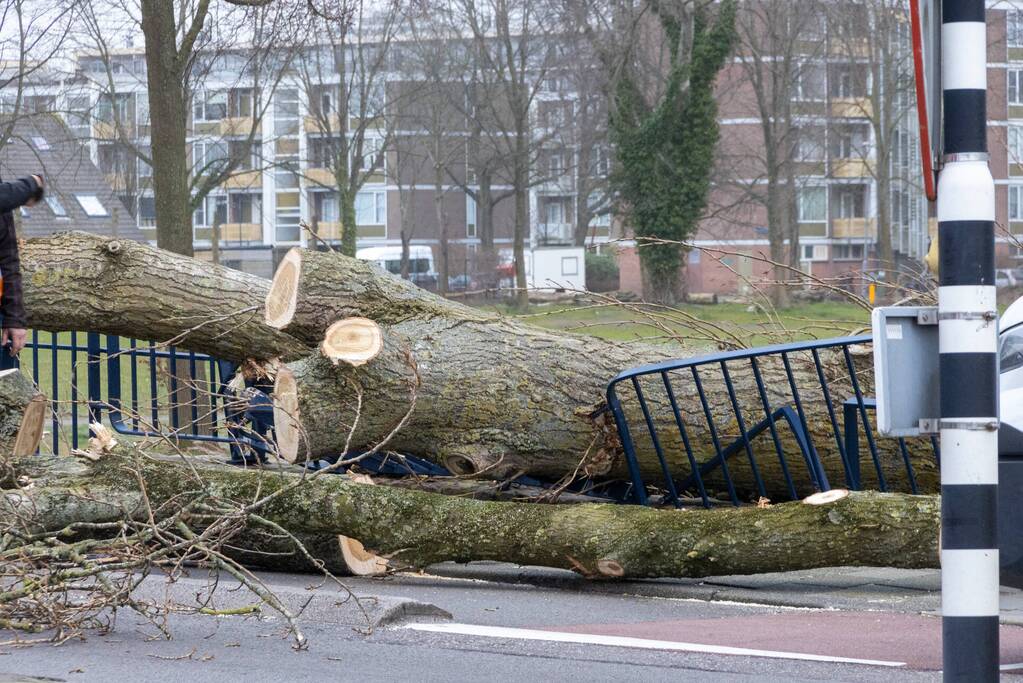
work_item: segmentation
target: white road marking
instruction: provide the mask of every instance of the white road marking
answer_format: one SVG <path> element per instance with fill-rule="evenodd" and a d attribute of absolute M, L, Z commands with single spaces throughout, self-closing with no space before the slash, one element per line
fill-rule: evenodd
<path fill-rule="evenodd" d="M 562 632 L 456 623 L 412 623 L 402 627 L 406 629 L 429 632 L 498 638 L 507 638 L 648 649 L 669 650 L 715 654 L 853 664 L 893 667 L 905 667 L 906 663 L 902 662 L 853 658 L 713 645 L 616 636 Z"/>

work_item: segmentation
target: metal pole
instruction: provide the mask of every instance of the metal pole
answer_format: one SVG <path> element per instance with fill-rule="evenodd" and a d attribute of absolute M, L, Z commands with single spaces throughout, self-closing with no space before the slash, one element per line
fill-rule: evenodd
<path fill-rule="evenodd" d="M 941 403 L 941 471 L 942 493 L 941 547 L 944 681 L 997 681 L 999 670 L 998 622 L 999 606 L 999 555 L 996 523 L 998 471 L 997 451 L 998 399 L 997 323 L 994 275 L 994 183 L 988 165 L 986 138 L 986 33 L 984 0 L 944 0 L 942 8 L 942 80 L 944 119 L 944 158 L 938 186 L 939 255 L 939 336 Z"/>

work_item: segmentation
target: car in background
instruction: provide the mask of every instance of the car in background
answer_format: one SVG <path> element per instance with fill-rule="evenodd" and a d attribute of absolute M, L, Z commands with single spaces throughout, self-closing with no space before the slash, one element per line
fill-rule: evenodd
<path fill-rule="evenodd" d="M 997 288 L 1008 287 L 1013 287 L 1020 284 L 1020 280 L 1013 269 L 997 269 L 995 275 L 995 284 Z"/>
<path fill-rule="evenodd" d="M 438 276 L 434 268 L 433 252 L 430 246 L 422 245 L 411 245 L 409 249 L 409 279 L 416 284 L 426 289 L 435 290 L 437 286 Z M 375 263 L 382 268 L 395 275 L 401 276 L 401 264 L 402 250 L 400 246 L 388 246 L 384 247 L 371 247 L 359 249 L 356 254 L 356 258 Z"/>

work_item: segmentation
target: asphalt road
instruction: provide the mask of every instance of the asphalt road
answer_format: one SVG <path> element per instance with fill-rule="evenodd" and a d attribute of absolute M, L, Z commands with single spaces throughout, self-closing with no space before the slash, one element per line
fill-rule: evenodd
<path fill-rule="evenodd" d="M 72 681 L 275 681 L 289 680 L 489 681 L 553 680 L 564 681 L 642 680 L 757 681 L 830 680 L 857 681 L 938 680 L 940 623 L 935 617 L 917 614 L 789 608 L 633 594 L 629 585 L 584 592 L 576 587 L 415 576 L 349 580 L 352 590 L 365 599 L 366 614 L 333 588 L 311 589 L 312 576 L 266 575 L 277 592 L 295 606 L 307 605 L 301 624 L 309 643 L 308 650 L 295 651 L 282 619 L 269 612 L 246 616 L 171 615 L 168 626 L 174 637 L 168 641 L 127 611 L 119 613 L 116 631 L 60 645 L 0 646 L 0 681 L 42 679 Z M 198 577 L 172 585 L 149 584 L 151 594 L 189 605 L 205 588 Z M 1023 628 L 1007 626 L 1003 628 L 1003 662 L 1023 662 Z M 250 603 L 251 597 L 219 588 L 218 608 Z M 720 648 L 752 648 L 766 655 L 721 654 Z M 873 665 L 824 660 L 828 657 L 877 660 Z"/>

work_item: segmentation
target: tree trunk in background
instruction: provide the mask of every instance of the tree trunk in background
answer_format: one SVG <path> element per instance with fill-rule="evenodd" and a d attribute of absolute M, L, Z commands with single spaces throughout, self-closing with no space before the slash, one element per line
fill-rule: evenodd
<path fill-rule="evenodd" d="M 339 187 L 338 196 L 342 230 L 340 252 L 345 255 L 354 258 L 356 254 L 358 233 L 355 203 L 355 195 L 342 187 Z"/>
<path fill-rule="evenodd" d="M 571 569 L 589 576 L 610 578 L 681 577 L 785 571 L 844 565 L 920 568 L 937 568 L 940 503 L 937 497 L 837 491 L 797 502 L 767 507 L 726 508 L 717 510 L 658 510 L 647 507 L 587 504 L 565 506 L 489 502 L 354 483 L 347 477 L 324 475 L 287 489 L 298 477 L 267 470 L 232 468 L 190 468 L 177 460 L 140 457 L 119 448 L 93 462 L 66 463 L 67 458 L 43 456 L 18 462 L 20 473 L 33 478 L 33 488 L 8 492 L 0 508 L 0 516 L 12 515 L 12 505 L 34 510 L 34 530 L 57 531 L 73 521 L 90 522 L 114 520 L 125 514 L 144 515 L 139 480 L 146 481 L 146 498 L 155 510 L 172 509 L 200 495 L 211 495 L 222 501 L 246 501 L 280 492 L 273 503 L 257 511 L 265 518 L 304 539 L 325 539 L 313 546 L 332 552 L 330 540 L 343 535 L 357 540 L 398 567 L 422 568 L 441 561 L 462 562 L 488 560 Z"/>
<path fill-rule="evenodd" d="M 177 47 L 176 9 L 173 2 L 165 0 L 141 0 L 141 24 L 145 39 L 148 92 L 150 111 L 159 114 L 151 116 L 152 179 L 155 198 L 155 214 L 158 247 L 190 257 L 193 253 L 192 216 L 186 138 L 187 133 L 188 101 L 184 83 L 184 73 L 189 61 L 179 58 Z"/>
<path fill-rule="evenodd" d="M 436 219 L 439 227 L 439 234 L 440 238 L 438 266 L 439 270 L 438 277 L 438 291 L 442 296 L 447 294 L 450 274 L 448 228 L 443 203 L 444 199 L 443 180 L 443 168 L 438 164 L 434 165 L 434 194 L 433 199 Z"/>
<path fill-rule="evenodd" d="M 515 297 L 515 307 L 522 312 L 528 308 L 529 296 L 525 257 L 525 245 L 530 230 L 529 217 L 528 190 L 528 172 L 523 163 L 517 163 L 515 171 L 515 188 L 514 199 L 515 203 L 514 234 L 513 244 L 515 267 L 515 285 L 517 289 Z M 523 150 L 520 154 L 527 154 Z"/>

